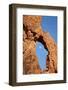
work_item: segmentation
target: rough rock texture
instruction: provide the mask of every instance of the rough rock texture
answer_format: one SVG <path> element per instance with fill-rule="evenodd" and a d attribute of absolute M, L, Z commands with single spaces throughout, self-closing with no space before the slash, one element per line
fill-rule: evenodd
<path fill-rule="evenodd" d="M 23 19 L 23 24 L 24 22 L 23 27 L 24 31 L 23 46 L 23 53 L 24 57 L 23 58 L 23 74 L 34 74 L 49 73 L 56 73 L 57 71 L 57 46 L 55 42 L 48 32 L 43 32 L 41 25 L 41 23 L 42 17 L 40 16 L 25 16 L 24 14 Z M 42 71 L 40 68 L 38 61 L 38 59 L 36 55 L 36 43 L 37 41 L 41 42 L 44 46 L 46 50 L 47 48 L 48 52 L 46 63 L 46 67 L 45 70 Z"/>

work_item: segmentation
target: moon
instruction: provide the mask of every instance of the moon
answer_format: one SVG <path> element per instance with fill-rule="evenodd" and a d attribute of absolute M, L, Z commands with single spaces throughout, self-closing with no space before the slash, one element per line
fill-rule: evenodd
<path fill-rule="evenodd" d="M 40 49 L 43 49 L 41 48 L 43 47 L 39 46 Z"/>

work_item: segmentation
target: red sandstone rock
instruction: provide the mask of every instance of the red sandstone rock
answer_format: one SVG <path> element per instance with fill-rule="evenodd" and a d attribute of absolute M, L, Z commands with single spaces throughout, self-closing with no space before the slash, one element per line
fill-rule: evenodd
<path fill-rule="evenodd" d="M 23 62 L 23 74 L 34 74 L 49 73 L 56 73 L 57 71 L 57 46 L 55 42 L 48 32 L 43 32 L 41 25 L 41 23 L 42 17 L 38 16 L 23 16 L 24 22 L 24 29 L 23 27 L 24 31 L 24 38 L 23 45 L 24 43 L 23 48 L 23 55 L 24 55 L 23 59 L 24 57 Z M 41 42 L 48 51 L 48 53 L 46 62 L 46 66 L 45 70 L 42 71 L 40 68 L 38 61 L 38 59 L 36 55 L 36 43 L 37 41 Z"/>

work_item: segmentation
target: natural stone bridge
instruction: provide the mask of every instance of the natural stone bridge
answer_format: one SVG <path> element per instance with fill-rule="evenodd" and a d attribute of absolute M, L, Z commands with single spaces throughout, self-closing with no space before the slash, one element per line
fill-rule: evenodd
<path fill-rule="evenodd" d="M 24 34 L 23 43 L 24 43 L 23 50 L 23 74 L 34 74 L 49 73 L 57 73 L 57 46 L 54 40 L 50 35 L 48 32 L 43 32 L 41 25 L 41 23 L 42 17 L 40 16 L 30 16 L 24 15 L 23 18 L 23 30 Z M 46 50 L 47 48 L 48 52 L 48 53 L 46 61 L 46 68 L 42 71 L 39 65 L 37 56 L 36 55 L 36 43 L 37 41 L 42 43 L 44 46 Z"/>

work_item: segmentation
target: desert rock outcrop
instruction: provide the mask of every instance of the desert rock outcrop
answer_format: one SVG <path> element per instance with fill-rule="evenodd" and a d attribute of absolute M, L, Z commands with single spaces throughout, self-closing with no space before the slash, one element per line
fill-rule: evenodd
<path fill-rule="evenodd" d="M 23 74 L 34 74 L 49 73 L 56 73 L 57 71 L 57 46 L 53 38 L 52 38 L 48 32 L 43 32 L 41 25 L 41 23 L 42 17 L 40 16 L 32 16 L 24 15 L 23 18 L 23 33 L 24 31 L 23 35 L 24 33 L 23 37 L 24 35 L 23 42 Z M 41 42 L 44 46 L 47 51 L 48 49 L 48 53 L 46 61 L 46 66 L 45 70 L 42 71 L 39 65 L 37 56 L 36 55 L 36 43 L 37 41 Z"/>

